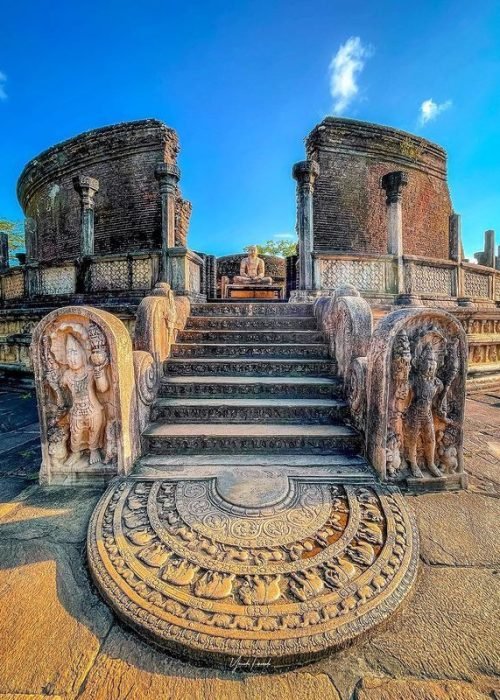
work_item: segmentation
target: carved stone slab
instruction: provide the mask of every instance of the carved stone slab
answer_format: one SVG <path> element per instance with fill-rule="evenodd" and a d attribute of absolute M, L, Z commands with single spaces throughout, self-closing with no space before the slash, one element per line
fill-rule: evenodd
<path fill-rule="evenodd" d="M 467 368 L 467 341 L 463 327 L 454 317 L 444 311 L 428 308 L 407 309 L 392 312 L 379 323 L 371 340 L 366 363 L 366 420 L 365 431 L 367 456 L 383 480 L 404 481 L 415 490 L 458 488 L 466 488 L 467 481 L 463 465 L 463 430 Z M 356 380 L 354 368 L 350 378 L 350 404 L 352 413 L 362 402 L 356 400 L 356 395 L 362 391 L 361 382 Z M 363 426 L 364 420 L 354 417 Z"/>
<path fill-rule="evenodd" d="M 303 662 L 346 644 L 384 620 L 398 607 L 414 582 L 418 558 L 418 540 L 415 523 L 399 493 L 392 487 L 339 485 L 289 478 L 277 469 L 262 469 L 257 484 L 255 480 L 239 481 L 238 477 L 184 480 L 129 478 L 114 483 L 105 493 L 92 516 L 88 536 L 88 562 L 96 584 L 114 612 L 146 638 L 174 653 L 226 667 L 238 659 L 280 668 Z"/>
<path fill-rule="evenodd" d="M 34 330 L 31 348 L 34 369 L 41 430 L 42 462 L 39 481 L 44 484 L 106 481 L 115 474 L 124 475 L 130 471 L 139 447 L 133 355 L 130 337 L 123 323 L 111 313 L 85 306 L 68 306 L 55 310 L 43 318 Z M 147 386 L 148 367 L 143 368 L 142 385 Z M 143 357 L 137 366 L 140 370 L 145 362 Z"/>

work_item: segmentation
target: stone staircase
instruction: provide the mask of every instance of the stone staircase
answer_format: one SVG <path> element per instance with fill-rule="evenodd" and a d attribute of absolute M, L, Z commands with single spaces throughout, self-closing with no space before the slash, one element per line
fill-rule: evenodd
<path fill-rule="evenodd" d="M 318 329 L 311 305 L 274 303 L 208 303 L 193 305 L 185 330 L 179 334 L 165 367 L 158 396 L 152 409 L 152 421 L 143 433 L 143 455 L 138 468 L 139 473 L 165 468 L 215 464 L 250 465 L 269 463 L 288 466 L 303 470 L 313 465 L 318 470 L 344 469 L 346 476 L 365 478 L 373 473 L 361 456 L 359 434 L 347 424 L 347 407 L 323 335 Z"/>

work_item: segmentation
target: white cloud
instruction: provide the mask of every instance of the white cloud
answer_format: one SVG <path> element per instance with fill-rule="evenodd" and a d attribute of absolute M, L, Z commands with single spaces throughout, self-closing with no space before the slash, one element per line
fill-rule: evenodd
<path fill-rule="evenodd" d="M 448 109 L 452 106 L 452 101 L 448 100 L 440 104 L 434 102 L 432 98 L 430 98 L 422 102 L 420 109 L 419 121 L 420 125 L 424 125 L 428 122 L 436 118 L 440 114 L 444 111 Z"/>
<path fill-rule="evenodd" d="M 286 232 L 284 233 L 280 233 L 272 235 L 274 239 L 279 240 L 284 240 L 282 239 L 288 240 L 292 240 L 296 238 L 296 235 L 291 233 Z"/>
<path fill-rule="evenodd" d="M 344 112 L 351 102 L 356 96 L 359 90 L 357 81 L 359 73 L 363 70 L 366 59 L 372 55 L 372 49 L 362 44 L 360 37 L 350 37 L 345 43 L 341 45 L 334 57 L 332 59 L 329 66 L 330 76 L 330 94 L 334 101 L 333 110 L 334 114 L 340 114 Z"/>
<path fill-rule="evenodd" d="M 0 70 L 0 100 L 6 100 L 7 98 L 7 94 L 5 88 L 5 84 L 7 80 L 7 76 L 2 72 Z"/>

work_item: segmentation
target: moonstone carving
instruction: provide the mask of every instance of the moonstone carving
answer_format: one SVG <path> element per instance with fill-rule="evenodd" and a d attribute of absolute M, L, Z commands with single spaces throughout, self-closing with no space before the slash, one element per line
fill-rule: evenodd
<path fill-rule="evenodd" d="M 375 485 L 351 486 L 289 479 L 281 490 L 279 474 L 263 469 L 261 477 L 277 485 L 261 493 L 262 505 L 252 492 L 252 505 L 248 505 L 248 488 L 244 493 L 223 487 L 219 479 L 161 480 L 126 479 L 112 485 L 97 506 L 91 520 L 88 537 L 88 558 L 92 575 L 104 598 L 120 617 L 142 635 L 170 651 L 208 661 L 212 665 L 232 665 L 237 659 L 279 668 L 306 661 L 344 645 L 385 619 L 397 608 L 413 584 L 418 560 L 418 544 L 415 524 L 400 495 Z"/>

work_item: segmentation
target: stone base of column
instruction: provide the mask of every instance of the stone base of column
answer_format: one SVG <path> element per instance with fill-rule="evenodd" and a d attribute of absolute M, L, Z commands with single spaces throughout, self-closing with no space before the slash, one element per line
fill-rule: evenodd
<path fill-rule="evenodd" d="M 413 307 L 424 306 L 421 297 L 415 294 L 408 293 L 404 293 L 397 296 L 394 301 L 394 305 L 398 306 Z"/>
<path fill-rule="evenodd" d="M 290 291 L 289 303 L 310 303 L 321 297 L 328 296 L 332 296 L 334 290 L 317 290 L 298 289 Z"/>

